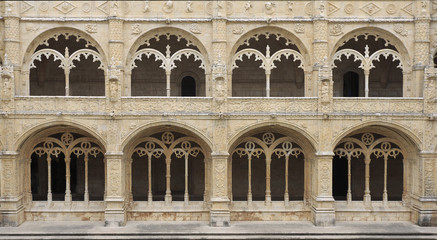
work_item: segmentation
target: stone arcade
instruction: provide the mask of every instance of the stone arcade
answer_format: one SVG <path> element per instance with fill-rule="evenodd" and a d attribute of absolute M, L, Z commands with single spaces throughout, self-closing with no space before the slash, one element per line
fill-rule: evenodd
<path fill-rule="evenodd" d="M 337 221 L 410 221 L 422 226 L 437 225 L 437 89 L 437 1 L 340 1 L 1 1 L 0 42 L 0 217 L 2 226 L 17 226 L 26 221 L 70 220 L 83 221 L 105 221 L 106 226 L 122 226 L 128 221 L 166 220 L 171 221 L 203 221 L 213 226 L 229 226 L 234 221 L 272 220 L 279 221 L 311 221 L 317 226 L 332 226 Z"/>

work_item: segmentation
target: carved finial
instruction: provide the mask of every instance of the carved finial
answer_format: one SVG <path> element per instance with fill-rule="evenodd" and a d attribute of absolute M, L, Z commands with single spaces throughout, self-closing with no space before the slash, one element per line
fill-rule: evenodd
<path fill-rule="evenodd" d="M 69 58 L 69 50 L 67 46 L 65 49 L 65 57 L 66 59 Z"/>
<path fill-rule="evenodd" d="M 169 58 L 172 56 L 169 54 L 171 54 L 170 50 L 170 46 L 168 44 L 166 47 L 166 57 Z"/>
<path fill-rule="evenodd" d="M 365 47 L 365 57 L 368 58 L 369 56 L 369 47 L 367 44 Z"/>
<path fill-rule="evenodd" d="M 269 58 L 270 58 L 270 48 L 268 44 L 266 47 L 266 57 Z"/>

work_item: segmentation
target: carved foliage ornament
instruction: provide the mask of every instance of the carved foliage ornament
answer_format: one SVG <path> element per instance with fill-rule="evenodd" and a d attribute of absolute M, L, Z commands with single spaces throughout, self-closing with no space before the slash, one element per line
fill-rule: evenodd
<path fill-rule="evenodd" d="M 350 56 L 354 56 L 354 61 L 360 61 L 361 63 L 359 67 L 365 71 L 369 71 L 375 67 L 372 61 L 380 61 L 381 56 L 387 59 L 390 55 L 392 58 L 392 62 L 399 61 L 397 68 L 404 69 L 404 65 L 402 56 L 397 52 L 391 49 L 382 49 L 377 51 L 369 56 L 369 50 L 368 52 L 369 47 L 366 45 L 365 57 L 359 52 L 355 50 L 351 49 L 343 49 L 335 53 L 332 59 L 331 64 L 331 68 L 336 68 L 335 62 L 336 60 L 341 61 L 341 59 L 344 55 L 348 60 Z"/>
<path fill-rule="evenodd" d="M 42 49 L 34 53 L 31 58 L 30 65 L 30 69 L 35 68 L 34 61 L 42 61 L 42 56 L 45 56 L 47 60 L 52 56 L 54 57 L 54 61 L 60 61 L 59 67 L 67 71 L 68 71 L 75 67 L 74 61 L 81 61 L 82 55 L 86 60 L 91 55 L 93 62 L 99 61 L 100 63 L 98 69 L 105 70 L 102 59 L 99 53 L 93 50 L 89 49 L 81 49 L 74 52 L 70 57 L 69 51 L 67 46 L 65 50 L 65 55 L 62 54 L 55 50 L 51 49 Z"/>
<path fill-rule="evenodd" d="M 130 66 L 130 71 L 138 66 L 135 63 L 136 60 L 142 61 L 143 56 L 150 58 L 151 54 L 155 56 L 155 61 L 162 61 L 160 68 L 164 69 L 167 72 L 169 72 L 177 67 L 175 63 L 177 61 L 181 61 L 182 56 L 188 57 L 193 56 L 195 61 L 200 61 L 200 65 L 199 68 L 205 69 L 205 62 L 203 57 L 201 53 L 195 50 L 191 49 L 182 49 L 171 55 L 170 48 L 169 44 L 167 47 L 166 56 L 157 50 L 150 48 L 143 49 L 135 53 L 135 54 L 131 61 Z"/>
<path fill-rule="evenodd" d="M 266 73 L 270 74 L 271 70 L 276 68 L 275 61 L 280 61 L 283 56 L 287 59 L 291 56 L 293 56 L 293 62 L 299 61 L 300 63 L 298 67 L 304 70 L 304 59 L 302 55 L 298 52 L 294 50 L 290 49 L 283 49 L 276 52 L 270 57 L 270 48 L 267 44 L 266 51 L 266 55 L 255 49 L 250 48 L 244 49 L 236 53 L 232 60 L 232 65 L 231 69 L 239 68 L 236 61 L 243 61 L 243 56 L 248 56 L 246 57 L 250 58 L 255 55 L 255 61 L 261 60 L 260 68 L 263 68 L 266 72 Z"/>
<path fill-rule="evenodd" d="M 292 142 L 292 139 L 288 137 L 281 137 L 278 139 L 276 139 L 275 134 L 270 132 L 267 132 L 262 135 L 261 139 L 254 137 L 247 137 L 242 140 L 240 144 L 241 145 L 245 146 L 236 148 L 233 152 L 239 155 L 240 157 L 247 156 L 250 158 L 254 157 L 259 158 L 262 154 L 272 156 L 274 153 L 278 158 L 287 157 L 285 158 L 293 157 L 297 158 L 304 152 L 296 143 Z"/>

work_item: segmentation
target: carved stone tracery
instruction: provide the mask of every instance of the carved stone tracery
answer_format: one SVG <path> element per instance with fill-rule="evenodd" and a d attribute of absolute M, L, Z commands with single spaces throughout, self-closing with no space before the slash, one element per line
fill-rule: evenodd
<path fill-rule="evenodd" d="M 85 164 L 85 178 L 84 201 L 89 202 L 88 177 L 88 162 L 90 157 L 96 158 L 100 154 L 104 153 L 103 148 L 95 139 L 90 137 L 76 136 L 69 132 L 65 132 L 59 137 L 55 134 L 42 139 L 35 145 L 29 155 L 35 154 L 40 158 L 44 156 L 46 157 L 48 172 L 48 182 L 47 201 L 49 205 L 52 201 L 51 176 L 51 162 L 53 158 L 57 158 L 63 153 L 66 167 L 66 178 L 65 203 L 71 203 L 72 199 L 70 184 L 70 167 L 71 157 L 73 154 L 78 158 L 83 156 Z M 32 189 L 28 189 L 29 193 Z"/>
<path fill-rule="evenodd" d="M 364 203 L 369 204 L 371 200 L 370 189 L 370 171 L 371 157 L 373 156 L 376 160 L 381 159 L 384 161 L 384 172 L 383 193 L 382 200 L 386 206 L 388 201 L 387 182 L 388 169 L 387 164 L 389 157 L 395 159 L 399 157 L 403 157 L 404 155 L 403 151 L 392 141 L 394 140 L 383 136 L 375 137 L 374 133 L 367 132 L 357 136 L 347 137 L 340 142 L 334 150 L 334 152 L 338 157 L 347 157 L 347 167 L 348 185 L 346 199 L 349 204 L 352 200 L 352 184 L 351 161 L 357 161 L 364 157 L 365 169 L 365 178 Z"/>
<path fill-rule="evenodd" d="M 166 205 L 170 205 L 172 201 L 172 197 L 170 185 L 171 178 L 170 171 L 171 162 L 177 159 L 183 159 L 185 164 L 185 180 L 184 201 L 187 206 L 189 203 L 189 175 L 188 177 L 189 169 L 189 157 L 197 158 L 201 152 L 205 157 L 204 151 L 194 138 L 186 136 L 178 137 L 177 138 L 173 132 L 163 132 L 160 139 L 156 137 L 147 137 L 141 138 L 142 142 L 134 148 L 133 153 L 137 154 L 140 158 L 147 157 L 148 168 L 148 203 L 152 204 L 153 199 L 152 188 L 152 160 L 159 159 L 162 155 L 165 159 L 166 169 L 166 184 L 165 201 Z"/>
<path fill-rule="evenodd" d="M 253 158 L 259 158 L 263 156 L 265 157 L 266 165 L 266 180 L 265 203 L 267 205 L 271 205 L 272 201 L 271 196 L 270 184 L 271 174 L 270 167 L 272 159 L 274 155 L 279 159 L 285 159 L 285 179 L 284 202 L 285 206 L 289 204 L 289 188 L 288 177 L 289 161 L 291 157 L 297 158 L 304 154 L 300 146 L 296 144 L 292 138 L 288 137 L 281 137 L 277 139 L 274 133 L 270 132 L 266 132 L 260 137 L 251 136 L 243 138 L 238 145 L 239 147 L 235 148 L 232 153 L 236 153 L 241 158 L 247 156 L 248 164 L 248 188 L 247 201 L 249 205 L 252 204 L 252 170 L 251 163 Z"/>

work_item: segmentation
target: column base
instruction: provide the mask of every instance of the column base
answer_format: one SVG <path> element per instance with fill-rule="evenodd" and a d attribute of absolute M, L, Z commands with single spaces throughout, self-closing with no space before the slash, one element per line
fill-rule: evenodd
<path fill-rule="evenodd" d="M 105 222 L 104 226 L 107 227 L 120 227 L 125 226 L 126 222 L 126 210 L 124 204 L 124 202 L 117 202 L 119 201 L 109 202 L 107 200 L 107 207 L 105 211 Z"/>
<path fill-rule="evenodd" d="M 414 207 L 413 208 L 417 215 L 417 224 L 420 226 L 437 226 L 437 208 L 436 210 L 437 197 L 423 197 L 419 198 L 419 204 Z"/>
<path fill-rule="evenodd" d="M 312 208 L 312 216 L 313 224 L 316 226 L 324 227 L 335 226 L 335 218 L 334 199 L 331 197 L 317 197 L 315 202 Z"/>
<path fill-rule="evenodd" d="M 312 216 L 313 214 L 313 222 L 315 226 L 324 227 L 336 226 L 335 225 L 335 212 L 332 208 L 332 210 L 323 210 L 313 209 Z"/>
<path fill-rule="evenodd" d="M 437 210 L 422 210 L 418 212 L 418 219 L 417 224 L 420 226 L 437 226 Z"/>
<path fill-rule="evenodd" d="M 230 213 L 228 203 L 229 203 L 229 199 L 211 199 L 212 207 L 211 205 L 210 218 L 210 224 L 208 224 L 212 227 L 229 227 L 230 225 Z"/>
<path fill-rule="evenodd" d="M 24 207 L 21 205 L 16 208 L 15 209 L 17 202 L 2 202 L 1 204 L 3 205 L 2 208 L 0 215 L 0 219 L 1 219 L 0 223 L 0 227 L 17 227 L 22 224 L 25 220 L 24 211 Z"/>

